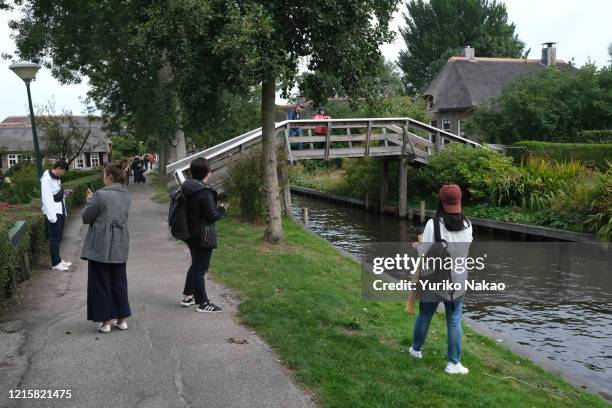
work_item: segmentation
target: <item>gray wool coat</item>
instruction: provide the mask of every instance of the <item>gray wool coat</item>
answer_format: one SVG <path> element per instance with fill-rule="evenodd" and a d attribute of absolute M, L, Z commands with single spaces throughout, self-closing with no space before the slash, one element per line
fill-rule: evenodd
<path fill-rule="evenodd" d="M 122 184 L 114 183 L 95 192 L 81 213 L 83 224 L 90 224 L 82 249 L 81 258 L 104 263 L 127 263 L 129 248 L 128 213 L 131 202 L 129 195 L 125 190 Z"/>

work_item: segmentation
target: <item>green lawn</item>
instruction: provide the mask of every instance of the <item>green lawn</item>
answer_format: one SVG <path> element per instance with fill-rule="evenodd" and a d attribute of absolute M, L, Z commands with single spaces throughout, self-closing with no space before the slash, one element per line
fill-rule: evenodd
<path fill-rule="evenodd" d="M 413 360 L 407 352 L 411 340 L 414 317 L 407 317 L 400 303 L 366 303 L 361 300 L 360 264 L 339 254 L 332 245 L 290 221 L 284 223 L 287 244 L 271 246 L 262 242 L 262 228 L 241 223 L 232 215 L 218 223 L 220 248 L 214 252 L 211 271 L 215 279 L 238 290 L 242 300 L 239 310 L 240 320 L 250 326 L 277 352 L 285 365 L 294 370 L 296 376 L 306 387 L 314 392 L 323 406 L 336 407 L 585 407 L 609 406 L 602 399 L 578 390 L 526 360 L 511 353 L 493 341 L 466 328 L 464 332 L 464 351 L 462 361 L 471 371 L 467 376 L 449 376 L 443 372 L 446 362 L 446 331 L 443 314 L 435 316 L 423 353 L 423 360 Z M 544 391 L 510 379 L 500 379 L 507 375 L 552 392 Z"/>

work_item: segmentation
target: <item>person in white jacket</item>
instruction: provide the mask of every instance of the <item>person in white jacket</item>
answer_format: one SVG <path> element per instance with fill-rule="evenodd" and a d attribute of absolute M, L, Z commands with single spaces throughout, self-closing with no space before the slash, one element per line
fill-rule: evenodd
<path fill-rule="evenodd" d="M 68 270 L 72 263 L 62 259 L 60 255 L 60 243 L 62 238 L 65 218 L 67 214 L 65 199 L 66 193 L 63 188 L 61 182 L 61 178 L 69 168 L 68 164 L 63 160 L 57 160 L 52 167 L 52 169 L 44 172 L 40 180 L 41 186 L 42 211 L 47 218 L 48 228 L 48 237 L 50 245 L 50 250 L 52 270 L 57 270 L 64 271 Z"/>

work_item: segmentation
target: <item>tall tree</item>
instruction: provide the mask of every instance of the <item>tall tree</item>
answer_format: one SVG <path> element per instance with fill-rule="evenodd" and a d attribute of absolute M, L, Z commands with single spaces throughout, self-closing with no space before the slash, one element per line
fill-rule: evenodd
<path fill-rule="evenodd" d="M 359 95 L 368 81 L 370 69 L 381 62 L 379 46 L 392 38 L 388 26 L 398 0 L 366 0 L 357 2 L 344 0 L 315 0 L 304 2 L 249 0 L 238 2 L 219 1 L 213 2 L 221 8 L 223 18 L 216 23 L 220 33 L 214 50 L 237 83 L 252 85 L 261 83 L 262 95 L 262 158 L 265 198 L 268 217 L 264 238 L 270 242 L 277 242 L 283 239 L 280 211 L 279 189 L 276 171 L 276 158 L 274 119 L 275 93 L 278 85 L 287 94 L 295 79 L 300 58 L 308 56 L 308 68 L 312 71 L 333 75 L 348 95 Z"/>
<path fill-rule="evenodd" d="M 277 242 L 283 239 L 277 181 L 274 118 L 275 93 L 278 86 L 287 91 L 293 84 L 300 58 L 308 57 L 310 70 L 334 74 L 349 96 L 361 93 L 371 68 L 381 62 L 379 46 L 392 38 L 387 27 L 398 0 L 316 0 L 300 3 L 281 1 L 248 0 L 237 2 L 221 0 L 120 0 L 108 2 L 60 0 L 52 2 L 41 0 L 24 0 L 24 19 L 11 25 L 16 31 L 16 40 L 20 56 L 47 63 L 56 77 L 69 83 L 87 75 L 93 88 L 91 95 L 98 106 L 112 118 L 129 118 L 140 133 L 159 135 L 161 154 L 176 141 L 175 135 L 185 128 L 196 130 L 206 128 L 206 119 L 216 108 L 224 88 L 239 94 L 261 84 L 262 124 L 263 130 L 262 145 L 268 222 L 265 237 L 268 241 Z"/>
<path fill-rule="evenodd" d="M 421 92 L 431 81 L 444 65 L 449 57 L 458 54 L 461 48 L 469 45 L 475 48 L 476 56 L 487 57 L 520 57 L 524 48 L 524 44 L 515 33 L 515 25 L 509 22 L 505 5 L 494 0 L 431 0 L 427 2 L 420 0 L 411 0 L 406 3 L 408 13 L 404 15 L 406 26 L 400 30 L 406 45 L 406 50 L 401 51 L 398 63 L 404 74 L 404 81 L 409 91 L 416 93 Z"/>
<path fill-rule="evenodd" d="M 41 140 L 45 145 L 45 156 L 51 158 L 65 160 L 69 165 L 80 155 L 88 142 L 92 148 L 100 147 L 100 141 L 91 139 L 91 123 L 95 118 L 91 115 L 80 118 L 74 116 L 71 111 L 65 110 L 58 114 L 56 113 L 55 104 L 50 102 L 39 110 L 36 119 L 39 126 L 42 131 Z"/>
<path fill-rule="evenodd" d="M 203 128 L 208 113 L 216 108 L 215 95 L 222 85 L 214 68 L 218 65 L 209 51 L 212 38 L 208 3 L 197 1 L 167 0 L 163 1 L 143 0 L 126 0 L 102 2 L 94 0 L 68 1 L 23 0 L 22 5 L 23 19 L 11 23 L 20 57 L 42 62 L 63 83 L 79 82 L 83 77 L 88 78 L 91 88 L 90 97 L 112 123 L 127 118 L 139 137 L 161 153 L 161 166 L 166 164 L 168 156 L 175 158 L 184 155 L 184 128 Z"/>

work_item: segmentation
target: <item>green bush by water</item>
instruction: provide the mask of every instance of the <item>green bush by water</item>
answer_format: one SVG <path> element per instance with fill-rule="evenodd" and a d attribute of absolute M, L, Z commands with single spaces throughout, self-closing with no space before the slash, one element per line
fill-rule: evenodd
<path fill-rule="evenodd" d="M 262 153 L 260 147 L 255 149 L 229 164 L 228 174 L 224 182 L 224 186 L 233 203 L 239 207 L 242 219 L 248 222 L 254 223 L 261 222 L 264 218 L 266 214 L 265 207 L 263 177 L 262 166 Z M 286 160 L 282 159 L 287 156 L 286 151 L 281 147 L 277 152 L 277 169 L 279 188 L 279 193 L 286 184 L 287 170 Z"/>

